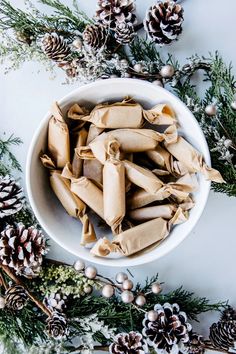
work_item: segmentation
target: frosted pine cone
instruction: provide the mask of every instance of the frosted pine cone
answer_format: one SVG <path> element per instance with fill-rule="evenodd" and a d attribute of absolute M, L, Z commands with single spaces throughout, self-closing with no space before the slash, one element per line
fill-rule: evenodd
<path fill-rule="evenodd" d="M 8 176 L 2 177 L 4 176 L 0 176 L 0 219 L 5 217 L 10 216 L 20 211 L 23 206 L 23 199 L 22 188 L 16 183 L 14 179 Z"/>
<path fill-rule="evenodd" d="M 54 311 L 57 310 L 55 311 L 63 312 L 66 307 L 66 306 L 65 302 L 67 298 L 66 296 L 61 294 L 62 293 L 53 293 L 48 296 L 45 297 L 43 303 L 44 301 L 45 306 L 46 306 Z"/>
<path fill-rule="evenodd" d="M 43 257 L 47 252 L 46 240 L 41 231 L 33 227 L 26 228 L 22 223 L 18 223 L 13 226 L 9 225 L 1 232 L 0 237 L 0 263 L 14 269 L 16 273 L 24 276 L 30 278 L 37 276 L 40 272 L 43 259 Z"/>
<path fill-rule="evenodd" d="M 190 339 L 189 343 L 187 347 L 188 349 L 188 353 L 191 354 L 203 354 L 205 352 L 205 348 L 204 341 L 202 336 L 197 334 L 198 333 L 191 333 L 190 338 Z"/>
<path fill-rule="evenodd" d="M 121 333 L 117 335 L 114 339 L 114 342 L 110 345 L 109 350 L 110 353 L 115 354 L 145 354 L 147 351 L 147 346 L 144 341 L 142 335 L 139 333 L 135 332 L 131 331 L 133 332 L 125 333 Z"/>
<path fill-rule="evenodd" d="M 157 313 L 157 320 L 151 322 L 148 318 L 148 314 L 146 314 L 143 323 L 143 335 L 147 340 L 147 344 L 154 348 L 156 350 L 163 350 L 169 353 L 178 353 L 178 345 L 189 342 L 189 333 L 192 327 L 187 321 L 187 317 L 185 313 L 180 311 L 178 304 L 173 304 L 165 303 L 163 306 L 159 304 L 155 305 L 154 309 Z"/>
<path fill-rule="evenodd" d="M 127 44 L 131 42 L 134 39 L 135 35 L 134 27 L 131 25 L 124 23 L 120 23 L 119 25 L 118 23 L 115 29 L 115 38 L 117 42 L 123 44 Z"/>
<path fill-rule="evenodd" d="M 49 336 L 54 338 L 55 339 L 59 340 L 63 338 L 67 335 L 68 331 L 67 323 L 66 319 L 64 315 L 57 312 L 54 312 L 49 318 L 48 316 L 46 329 L 47 331 Z"/>
<path fill-rule="evenodd" d="M 221 320 L 216 323 L 213 323 L 211 327 L 210 328 L 210 336 L 209 336 L 212 343 L 216 348 L 220 348 L 225 350 L 227 351 L 232 347 L 234 346 L 234 342 L 236 342 L 236 315 L 235 311 L 232 307 L 228 307 L 222 314 Z"/>
<path fill-rule="evenodd" d="M 96 12 L 96 18 L 98 22 L 109 28 L 114 30 L 118 23 L 126 23 L 133 26 L 136 22 L 136 16 L 134 13 L 135 9 L 134 0 L 98 0 L 98 9 Z"/>
<path fill-rule="evenodd" d="M 104 26 L 97 24 L 99 25 L 87 25 L 83 33 L 83 38 L 84 42 L 92 48 L 97 49 L 101 47 L 105 44 L 107 35 L 107 32 Z"/>
<path fill-rule="evenodd" d="M 19 285 L 12 285 L 14 286 L 9 287 L 6 292 L 5 295 L 5 304 L 7 308 L 14 310 L 20 310 L 26 305 L 28 298 L 25 290 L 23 286 Z"/>
<path fill-rule="evenodd" d="M 178 38 L 182 31 L 183 15 L 183 9 L 181 5 L 177 4 L 173 1 L 159 1 L 150 7 L 146 13 L 146 17 L 144 21 L 144 27 L 150 38 L 156 43 L 161 46 L 164 45 L 169 44 Z"/>
<path fill-rule="evenodd" d="M 46 33 L 43 38 L 42 40 L 42 44 L 41 45 L 44 52 L 48 57 L 50 59 L 56 62 L 60 62 L 65 61 L 69 55 L 71 51 L 66 39 L 62 36 L 60 36 L 56 33 Z"/>

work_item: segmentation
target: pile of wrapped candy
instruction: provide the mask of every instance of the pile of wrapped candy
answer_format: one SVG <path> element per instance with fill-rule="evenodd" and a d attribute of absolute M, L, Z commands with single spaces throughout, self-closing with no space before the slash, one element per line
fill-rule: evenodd
<path fill-rule="evenodd" d="M 87 247 L 91 244 L 91 253 L 97 256 L 106 256 L 112 252 L 117 252 L 124 256 L 129 256 L 156 246 L 168 236 L 173 226 L 187 221 L 189 210 L 195 206 L 192 193 L 198 190 L 198 182 L 197 173 L 202 173 L 206 179 L 221 183 L 224 182 L 219 172 L 207 166 L 201 154 L 178 133 L 175 113 L 168 104 L 158 104 L 150 110 L 145 110 L 140 104 L 129 98 L 125 98 L 122 102 L 98 104 L 90 111 L 78 104 L 73 104 L 66 113 L 64 117 L 58 104 L 54 103 L 51 111 L 52 115 L 48 125 L 48 149 L 41 157 L 42 164 L 49 169 L 51 186 L 54 192 L 69 215 L 80 220 L 82 224 L 81 244 Z M 109 226 L 113 235 L 111 239 L 103 237 L 97 238 L 90 216 L 91 210 Z"/>

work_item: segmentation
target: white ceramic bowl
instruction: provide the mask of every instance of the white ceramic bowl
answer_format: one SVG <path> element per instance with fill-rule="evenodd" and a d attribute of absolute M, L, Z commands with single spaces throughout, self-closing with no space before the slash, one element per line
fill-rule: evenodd
<path fill-rule="evenodd" d="M 196 203 L 195 207 L 191 210 L 189 220 L 183 224 L 174 227 L 170 234 L 163 243 L 149 252 L 130 258 L 100 258 L 92 256 L 88 250 L 80 245 L 80 237 L 81 227 L 80 223 L 69 216 L 62 207 L 50 188 L 48 176 L 46 169 L 40 163 L 39 156 L 41 152 L 46 150 L 47 132 L 48 121 L 50 117 L 50 113 L 48 111 L 35 133 L 28 154 L 26 173 L 27 190 L 31 206 L 38 220 L 48 235 L 54 239 L 60 246 L 77 256 L 94 263 L 117 267 L 122 266 L 134 266 L 150 262 L 161 257 L 169 252 L 182 242 L 195 226 L 203 211 L 207 200 L 210 187 L 210 183 L 204 179 L 201 175 L 198 176 L 199 182 L 199 189 L 194 196 Z M 74 103 L 78 102 L 83 105 L 90 106 L 106 101 L 117 101 L 128 95 L 132 97 L 139 102 L 146 108 L 150 108 L 160 102 L 165 102 L 170 103 L 176 113 L 180 126 L 181 134 L 185 136 L 190 143 L 202 153 L 207 163 L 210 164 L 210 156 L 207 144 L 204 136 L 195 118 L 185 105 L 176 97 L 168 91 L 149 83 L 133 79 L 108 79 L 83 86 L 76 89 L 59 101 L 60 106 L 64 112 Z M 97 228 L 97 234 L 102 235 L 102 229 Z"/>

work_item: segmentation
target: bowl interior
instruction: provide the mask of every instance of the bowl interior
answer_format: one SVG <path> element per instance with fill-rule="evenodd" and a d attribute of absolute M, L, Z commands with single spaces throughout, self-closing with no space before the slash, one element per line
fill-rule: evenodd
<path fill-rule="evenodd" d="M 101 258 L 95 257 L 90 254 L 89 249 L 80 246 L 80 242 L 81 226 L 80 222 L 68 216 L 50 188 L 47 170 L 41 164 L 39 158 L 40 153 L 46 150 L 47 132 L 48 121 L 51 113 L 47 113 L 36 132 L 34 136 L 28 153 L 26 177 L 27 189 L 30 202 L 34 212 L 40 223 L 48 235 L 54 239 L 57 243 L 70 252 L 91 262 L 112 266 L 132 266 L 149 262 L 162 256 L 177 246 L 190 232 L 197 222 L 205 206 L 211 184 L 198 174 L 199 190 L 195 193 L 194 198 L 196 203 L 195 207 L 191 210 L 189 220 L 183 224 L 174 227 L 170 234 L 163 243 L 148 252 L 128 258 L 124 257 L 118 258 L 114 256 L 107 258 Z M 92 107 L 96 104 L 106 101 L 117 101 L 122 99 L 126 96 L 130 96 L 143 105 L 146 109 L 151 107 L 158 103 L 165 102 L 171 105 L 176 113 L 180 126 L 181 135 L 185 136 L 190 143 L 203 154 L 206 162 L 210 165 L 210 157 L 208 148 L 203 134 L 195 118 L 185 105 L 176 97 L 167 90 L 139 80 L 129 79 L 110 79 L 108 80 L 100 81 L 84 86 L 80 87 L 69 94 L 59 101 L 60 106 L 64 112 L 75 102 Z M 104 235 L 102 228 L 96 227 L 97 237 Z"/>

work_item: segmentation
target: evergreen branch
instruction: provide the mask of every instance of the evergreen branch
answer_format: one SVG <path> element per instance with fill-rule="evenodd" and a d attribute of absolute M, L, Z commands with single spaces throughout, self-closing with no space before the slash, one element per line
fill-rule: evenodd
<path fill-rule="evenodd" d="M 0 139 L 0 173 L 4 175 L 9 174 L 13 168 L 13 170 L 15 169 L 19 171 L 22 171 L 19 163 L 14 154 L 11 152 L 10 147 L 13 145 L 17 145 L 22 144 L 22 142 L 20 138 L 16 137 L 12 135 L 6 140 Z"/>

